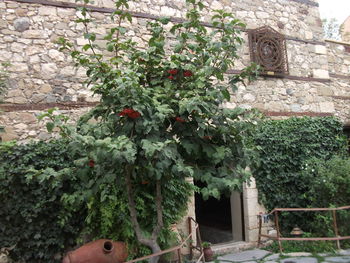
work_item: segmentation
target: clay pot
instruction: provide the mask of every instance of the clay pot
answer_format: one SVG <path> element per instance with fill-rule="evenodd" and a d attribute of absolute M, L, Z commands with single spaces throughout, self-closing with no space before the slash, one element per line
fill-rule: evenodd
<path fill-rule="evenodd" d="M 208 248 L 203 248 L 204 257 L 206 262 L 213 261 L 213 258 L 214 252 L 213 252 L 211 247 L 206 247 Z"/>
<path fill-rule="evenodd" d="M 128 256 L 126 246 L 124 242 L 114 242 L 110 240 L 106 239 L 100 239 L 86 244 L 75 250 L 68 253 L 63 259 L 62 263 L 121 263 L 125 261 Z"/>

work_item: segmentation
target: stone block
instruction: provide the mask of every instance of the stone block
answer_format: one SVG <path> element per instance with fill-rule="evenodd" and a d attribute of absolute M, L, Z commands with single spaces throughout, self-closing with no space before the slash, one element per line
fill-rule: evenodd
<path fill-rule="evenodd" d="M 249 230 L 258 228 L 258 218 L 255 214 L 255 216 L 251 215 L 253 216 L 246 216 L 244 217 L 245 227 Z"/>
<path fill-rule="evenodd" d="M 41 69 L 41 75 L 43 79 L 51 79 L 55 77 L 56 75 L 57 69 L 58 71 L 56 64 L 52 63 L 45 63 L 47 64 L 42 64 Z"/>
<path fill-rule="evenodd" d="M 322 112 L 329 113 L 333 113 L 335 110 L 334 103 L 332 102 L 320 102 L 319 104 L 320 108 L 321 113 Z"/>
<path fill-rule="evenodd" d="M 51 49 L 48 53 L 49 57 L 56 61 L 64 61 L 65 59 L 64 55 L 63 53 L 58 51 L 59 50 Z"/>
<path fill-rule="evenodd" d="M 13 133 L 0 133 L 0 137 L 3 142 L 14 140 L 18 139 L 19 136 L 17 134 Z"/>
<path fill-rule="evenodd" d="M 20 124 L 17 124 L 13 127 L 16 129 L 21 130 L 25 130 L 29 127 L 27 125 L 23 123 L 18 123 Z"/>
<path fill-rule="evenodd" d="M 326 46 L 320 45 L 316 45 L 314 46 L 315 50 L 315 53 L 318 54 L 326 55 L 327 54 L 327 50 Z"/>
<path fill-rule="evenodd" d="M 44 101 L 45 97 L 45 95 L 43 94 L 34 94 L 31 99 L 33 103 L 39 103 Z"/>
<path fill-rule="evenodd" d="M 48 84 L 43 84 L 40 89 L 40 92 L 46 94 L 52 91 L 52 89 L 50 85 Z"/>
<path fill-rule="evenodd" d="M 332 91 L 331 87 L 327 86 L 320 86 L 322 87 L 318 87 L 318 94 L 322 96 L 331 96 L 333 95 L 333 91 Z"/>
<path fill-rule="evenodd" d="M 34 46 L 28 46 L 30 47 L 26 48 L 25 53 L 26 51 L 27 56 L 31 56 L 36 54 L 40 54 L 42 51 L 43 50 L 38 47 Z"/>
<path fill-rule="evenodd" d="M 55 7 L 43 6 L 39 8 L 39 15 L 44 16 L 57 16 L 57 11 Z"/>
<path fill-rule="evenodd" d="M 292 257 L 307 257 L 312 256 L 312 253 L 306 252 L 293 252 L 285 254 L 285 255 Z"/>
<path fill-rule="evenodd" d="M 35 123 L 37 122 L 37 118 L 33 115 L 35 114 L 23 112 L 19 112 L 18 115 L 18 120 L 25 123 Z"/>
<path fill-rule="evenodd" d="M 320 69 L 313 69 L 313 77 L 316 78 L 320 78 L 329 79 L 329 72 L 328 70 Z"/>
<path fill-rule="evenodd" d="M 75 15 L 75 11 L 76 13 L 75 9 L 65 8 L 57 8 L 57 12 L 58 16 L 66 18 L 66 17 Z"/>
<path fill-rule="evenodd" d="M 40 62 L 40 57 L 37 55 L 33 55 L 35 56 L 31 56 L 29 57 L 29 61 L 31 64 L 35 64 Z"/>
<path fill-rule="evenodd" d="M 89 42 L 87 39 L 83 38 L 77 38 L 76 41 L 77 45 L 82 46 L 90 43 Z"/>
<path fill-rule="evenodd" d="M 299 104 L 295 104 L 295 103 L 291 105 L 290 106 L 290 110 L 293 112 L 300 112 L 301 110 L 301 106 Z"/>
<path fill-rule="evenodd" d="M 223 256 L 218 257 L 219 260 L 231 261 L 236 262 L 246 261 L 253 260 L 259 260 L 271 253 L 265 250 L 255 249 L 254 250 L 250 250 L 241 252 L 240 253 L 230 254 Z"/>
<path fill-rule="evenodd" d="M 25 17 L 21 17 L 19 18 L 13 21 L 15 22 L 13 23 L 16 31 L 22 32 L 29 29 L 30 25 L 30 21 L 29 18 Z"/>
<path fill-rule="evenodd" d="M 305 39 L 313 39 L 313 32 L 309 31 L 305 31 Z"/>
<path fill-rule="evenodd" d="M 326 262 L 335 263 L 349 263 L 350 261 L 350 256 L 336 256 L 332 257 L 326 257 L 325 260 Z"/>
<path fill-rule="evenodd" d="M 0 50 L 0 61 L 6 62 L 4 61 L 10 61 L 11 57 L 12 57 L 12 53 L 5 50 Z"/>
<path fill-rule="evenodd" d="M 26 63 L 12 63 L 9 68 L 9 71 L 12 72 L 28 72 L 28 67 Z"/>
<path fill-rule="evenodd" d="M 256 98 L 253 94 L 249 93 L 248 93 L 244 95 L 243 98 L 244 100 L 249 102 L 253 102 L 257 99 Z"/>
<path fill-rule="evenodd" d="M 20 44 L 20 43 L 15 42 L 11 44 L 11 46 L 10 50 L 13 52 L 22 52 L 25 47 L 25 46 L 24 44 Z"/>
<path fill-rule="evenodd" d="M 289 262 L 298 263 L 318 263 L 318 260 L 316 258 L 310 257 L 304 257 L 298 258 L 296 257 L 292 258 L 294 257 L 290 258 L 283 259 L 279 262 L 284 263 L 291 263 Z M 341 262 L 339 261 L 338 261 L 336 262 Z"/>
<path fill-rule="evenodd" d="M 266 12 L 260 11 L 258 11 L 255 13 L 257 18 L 260 19 L 264 19 L 269 18 L 269 14 Z"/>
<path fill-rule="evenodd" d="M 265 213 L 266 210 L 265 209 L 260 203 L 259 205 L 257 198 L 253 198 L 249 199 L 244 199 L 244 211 L 246 216 L 256 216 L 261 213 Z"/>
<path fill-rule="evenodd" d="M 48 37 L 47 33 L 43 30 L 27 30 L 23 32 L 22 35 L 23 38 L 34 39 L 44 39 Z"/>
<path fill-rule="evenodd" d="M 246 189 L 243 193 L 243 197 L 248 199 L 255 198 L 257 199 L 258 197 L 258 189 L 254 188 L 249 188 L 251 189 Z"/>

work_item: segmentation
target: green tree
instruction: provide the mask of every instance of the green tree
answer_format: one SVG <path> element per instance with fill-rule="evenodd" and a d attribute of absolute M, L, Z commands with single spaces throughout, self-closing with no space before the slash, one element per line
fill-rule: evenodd
<path fill-rule="evenodd" d="M 110 56 L 105 56 L 95 44 L 96 34 L 89 32 L 90 19 L 85 8 L 81 10 L 83 17 L 76 21 L 84 25 L 85 30 L 84 37 L 90 42 L 83 47 L 83 51 L 89 51 L 90 56 L 75 49 L 73 45 L 61 38 L 62 50 L 68 50 L 78 65 L 86 68 L 89 83 L 93 92 L 101 97 L 100 103 L 78 121 L 77 129 L 61 126 L 61 133 L 71 138 L 71 149 L 83 156 L 76 163 L 82 174 L 92 167 L 95 172 L 90 184 L 77 195 L 65 197 L 65 201 L 73 206 L 77 199 L 89 199 L 97 190 L 100 185 L 113 183 L 125 189 L 131 221 L 139 242 L 151 248 L 153 253 L 160 251 L 158 237 L 164 225 L 163 216 L 163 192 L 170 178 L 182 180 L 189 176 L 206 183 L 206 187 L 200 190 L 205 197 L 213 196 L 217 198 L 221 195 L 241 188 L 242 183 L 248 179 L 250 174 L 244 170 L 249 164 L 249 151 L 245 148 L 244 133 L 249 131 L 250 123 L 248 113 L 241 109 L 227 109 L 222 106 L 224 102 L 230 100 L 230 93 L 236 90 L 236 84 L 246 78 L 251 79 L 257 74 L 257 67 L 253 65 L 244 69 L 241 74 L 231 77 L 226 81 L 225 72 L 232 67 L 238 57 L 237 50 L 243 42 L 238 28 L 244 28 L 244 24 L 223 10 L 216 10 L 211 19 L 211 29 L 206 28 L 201 22 L 200 12 L 204 7 L 200 0 L 186 0 L 189 9 L 186 15 L 186 21 L 173 25 L 168 33 L 165 29 L 171 20 L 165 18 L 147 23 L 150 36 L 146 48 L 141 48 L 126 35 L 127 28 L 121 26 L 123 20 L 132 21 L 131 14 L 123 11 L 129 8 L 127 0 L 118 0 L 116 4 L 116 10 L 113 14 L 118 25 L 105 36 L 106 48 Z M 146 180 L 154 190 L 155 215 L 149 218 L 150 231 L 140 222 L 135 201 L 135 185 Z M 64 119 L 49 113 L 45 115 L 54 120 L 46 125 L 51 130 Z M 158 258 L 154 257 L 150 262 L 157 262 Z"/>

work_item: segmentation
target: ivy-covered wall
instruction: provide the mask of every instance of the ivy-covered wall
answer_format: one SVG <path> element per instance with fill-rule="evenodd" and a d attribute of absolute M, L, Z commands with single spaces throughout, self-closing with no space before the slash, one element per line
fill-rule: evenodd
<path fill-rule="evenodd" d="M 274 208 L 289 207 L 287 208 L 300 207 L 308 207 L 317 205 L 309 194 L 312 190 L 313 180 L 309 175 L 305 176 L 305 170 L 314 168 L 307 167 L 316 159 L 323 163 L 327 160 L 337 155 L 346 157 L 347 153 L 347 140 L 342 131 L 342 123 L 337 119 L 333 117 L 313 118 L 309 117 L 297 118 L 293 117 L 285 120 L 269 120 L 262 122 L 258 129 L 254 139 L 260 154 L 259 159 L 259 166 L 255 167 L 254 174 L 259 192 L 260 202 L 262 202 L 269 211 Z M 289 215 L 284 218 L 284 227 L 290 230 L 296 224 L 301 227 L 308 220 L 302 219 L 304 214 L 300 213 L 299 215 Z M 318 205 L 328 205 L 323 203 Z"/>

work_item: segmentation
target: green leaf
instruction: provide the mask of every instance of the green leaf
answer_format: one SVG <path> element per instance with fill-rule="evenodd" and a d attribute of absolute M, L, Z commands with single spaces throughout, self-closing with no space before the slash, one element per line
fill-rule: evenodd
<path fill-rule="evenodd" d="M 46 123 L 46 125 L 47 131 L 51 133 L 53 130 L 55 126 L 53 122 L 50 122 Z"/>
<path fill-rule="evenodd" d="M 222 89 L 221 92 L 224 97 L 227 101 L 230 101 L 230 94 L 228 90 L 226 89 Z"/>

